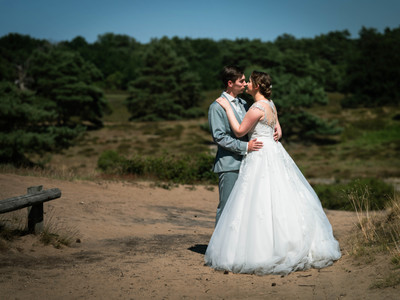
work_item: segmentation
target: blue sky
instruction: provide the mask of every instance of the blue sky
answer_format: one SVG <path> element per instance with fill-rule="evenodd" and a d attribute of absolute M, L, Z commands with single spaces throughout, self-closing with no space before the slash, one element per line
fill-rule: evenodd
<path fill-rule="evenodd" d="M 298 38 L 310 38 L 333 31 L 349 30 L 352 37 L 358 37 L 358 33 L 362 26 L 376 29 L 381 32 L 386 28 L 396 28 L 400 26 L 400 0 L 251 0 L 245 1 L 227 0 L 141 0 L 25 0 L 0 0 L 0 37 L 12 32 L 52 41 L 60 41 L 71 40 L 77 36 L 82 36 L 90 43 L 94 42 L 100 34 L 109 32 L 128 35 L 143 43 L 149 42 L 151 38 L 171 37 L 210 38 L 214 40 L 244 38 L 272 41 L 286 32 Z"/>

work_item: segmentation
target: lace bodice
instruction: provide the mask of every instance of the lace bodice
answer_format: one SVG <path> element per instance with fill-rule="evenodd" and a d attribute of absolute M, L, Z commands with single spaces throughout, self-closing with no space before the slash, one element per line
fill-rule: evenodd
<path fill-rule="evenodd" d="M 259 121 L 251 131 L 250 129 L 249 136 L 250 139 L 259 138 L 266 138 L 270 137 L 273 138 L 274 129 L 276 124 L 276 109 L 274 104 L 272 100 L 266 101 L 268 100 L 260 100 L 254 103 L 249 109 L 258 109 L 264 112 L 264 118 Z M 271 111 L 267 111 L 262 104 L 258 103 L 260 102 L 267 103 L 271 107 Z"/>

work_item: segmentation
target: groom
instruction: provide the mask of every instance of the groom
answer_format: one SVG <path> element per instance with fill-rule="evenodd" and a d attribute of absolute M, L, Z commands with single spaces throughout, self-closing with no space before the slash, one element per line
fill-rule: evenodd
<path fill-rule="evenodd" d="M 219 203 L 216 216 L 216 225 L 220 217 L 223 209 L 237 179 L 242 158 L 247 153 L 253 151 L 257 151 L 262 148 L 263 143 L 254 139 L 248 142 L 247 135 L 241 138 L 237 138 L 231 130 L 227 116 L 224 109 L 215 101 L 209 107 L 208 117 L 210 128 L 214 141 L 218 147 L 213 171 L 219 175 Z M 244 71 L 236 66 L 224 66 L 222 73 L 222 79 L 225 89 L 221 96 L 226 98 L 230 103 L 237 119 L 240 124 L 248 108 L 246 101 L 236 96 L 244 92 L 246 85 Z"/>

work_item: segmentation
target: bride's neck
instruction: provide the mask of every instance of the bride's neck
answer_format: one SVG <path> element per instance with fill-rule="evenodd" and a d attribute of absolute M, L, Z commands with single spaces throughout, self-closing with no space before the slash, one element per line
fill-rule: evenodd
<path fill-rule="evenodd" d="M 260 93 L 256 93 L 258 94 L 254 95 L 254 99 L 256 102 L 262 100 L 267 100 L 268 102 L 268 99 Z"/>

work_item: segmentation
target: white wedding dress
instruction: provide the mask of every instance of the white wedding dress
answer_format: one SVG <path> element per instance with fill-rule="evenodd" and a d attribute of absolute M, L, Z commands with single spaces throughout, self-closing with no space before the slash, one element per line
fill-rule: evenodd
<path fill-rule="evenodd" d="M 266 112 L 264 119 L 258 122 L 253 130 L 249 134 L 250 139 L 255 139 L 263 141 L 263 149 L 253 152 L 246 155 L 242 162 L 238 178 L 212 236 L 205 254 L 205 261 L 207 265 L 219 270 L 227 270 L 235 273 L 276 274 L 286 274 L 298 270 L 304 270 L 311 267 L 322 268 L 330 265 L 341 257 L 339 245 L 333 235 L 331 226 L 324 212 L 318 197 L 294 162 L 280 143 L 273 140 L 275 121 L 274 113 L 268 121 Z M 260 109 L 265 112 L 265 108 L 257 102 L 252 105 L 251 109 Z M 275 113 L 275 107 L 272 101 L 260 100 L 269 104 Z"/>

